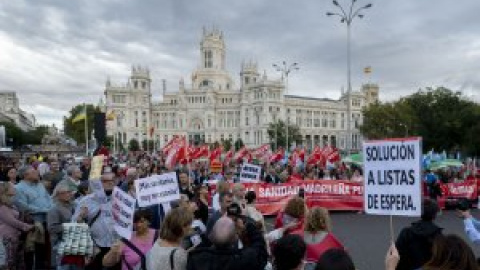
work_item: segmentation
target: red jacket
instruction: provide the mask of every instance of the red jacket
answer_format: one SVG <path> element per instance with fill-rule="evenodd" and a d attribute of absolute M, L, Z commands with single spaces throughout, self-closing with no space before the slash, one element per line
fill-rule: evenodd
<path fill-rule="evenodd" d="M 307 247 L 305 257 L 306 261 L 316 263 L 322 254 L 326 251 L 333 248 L 344 249 L 344 247 L 336 237 L 331 233 L 327 233 L 327 234 L 324 239 L 320 242 L 313 244 L 307 244 Z M 300 236 L 304 237 L 304 232 L 302 232 Z"/>

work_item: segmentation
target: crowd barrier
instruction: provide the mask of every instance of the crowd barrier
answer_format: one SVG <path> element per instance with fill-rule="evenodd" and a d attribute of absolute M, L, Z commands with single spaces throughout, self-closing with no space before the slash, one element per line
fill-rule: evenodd
<path fill-rule="evenodd" d="M 305 196 L 306 203 L 309 208 L 315 206 L 324 207 L 330 210 L 347 211 L 362 211 L 364 199 L 363 194 L 363 183 L 353 182 L 346 180 L 305 180 L 295 182 L 277 184 L 257 183 L 244 183 L 246 189 L 255 191 L 257 197 L 256 206 L 259 211 L 265 215 L 274 215 L 283 209 L 289 198 L 299 194 L 299 190 L 303 187 Z M 443 196 L 439 200 L 440 205 L 443 206 L 447 198 L 466 198 L 472 200 L 477 199 L 479 185 L 479 181 L 475 180 L 471 180 L 460 183 L 455 183 L 441 184 Z M 211 193 L 213 194 L 215 190 L 215 185 L 211 185 Z"/>

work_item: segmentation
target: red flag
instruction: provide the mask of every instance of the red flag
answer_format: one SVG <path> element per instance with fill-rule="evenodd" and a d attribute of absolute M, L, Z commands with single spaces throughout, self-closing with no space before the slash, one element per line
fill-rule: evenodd
<path fill-rule="evenodd" d="M 174 169 L 175 166 L 177 162 L 177 155 L 180 148 L 180 145 L 177 144 L 170 148 L 170 149 L 166 158 L 165 162 L 165 166 L 169 169 Z"/>
<path fill-rule="evenodd" d="M 270 145 L 269 144 L 265 144 L 256 149 L 252 151 L 252 156 L 257 159 L 261 159 L 270 149 Z"/>
<path fill-rule="evenodd" d="M 224 160 L 224 164 L 229 164 L 231 161 L 234 154 L 234 152 L 233 148 L 229 150 L 226 154 Z"/>
<path fill-rule="evenodd" d="M 218 147 L 211 152 L 209 157 L 210 161 L 212 161 L 220 158 L 222 152 L 222 148 L 220 147 Z"/>
<path fill-rule="evenodd" d="M 192 152 L 191 157 L 193 159 L 198 159 L 204 157 L 208 157 L 209 153 L 209 149 L 208 145 L 204 145 L 202 146 L 197 148 Z"/>
<path fill-rule="evenodd" d="M 298 151 L 298 157 L 303 163 L 305 160 L 305 148 L 302 148 L 302 149 Z"/>
<path fill-rule="evenodd" d="M 279 148 L 270 158 L 270 160 L 269 158 L 270 163 L 275 163 L 283 159 L 283 158 L 285 154 L 285 152 L 283 148 Z"/>
<path fill-rule="evenodd" d="M 334 163 L 340 161 L 340 156 L 338 150 L 334 150 L 336 151 L 331 152 L 327 157 L 326 159 L 331 163 Z"/>
<path fill-rule="evenodd" d="M 168 155 L 170 150 L 181 142 L 181 138 L 179 136 L 175 135 L 162 149 L 162 152 L 166 155 Z"/>
<path fill-rule="evenodd" d="M 233 159 L 237 162 L 239 162 L 245 157 L 249 154 L 249 153 L 248 149 L 245 146 L 243 147 L 237 152 L 235 154 Z"/>

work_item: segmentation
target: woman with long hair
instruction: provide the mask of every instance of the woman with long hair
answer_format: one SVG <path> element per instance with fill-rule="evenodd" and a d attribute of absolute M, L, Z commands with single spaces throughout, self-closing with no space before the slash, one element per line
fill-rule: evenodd
<path fill-rule="evenodd" d="M 21 232 L 29 232 L 33 227 L 33 225 L 27 224 L 19 220 L 19 213 L 13 205 L 13 199 L 15 195 L 15 187 L 9 182 L 2 182 L 0 185 L 0 237 L 3 241 L 7 253 L 6 260 L 7 269 L 15 269 L 20 270 L 24 269 L 23 252 L 19 252 L 19 247 L 20 241 L 19 239 Z"/>
<path fill-rule="evenodd" d="M 307 213 L 303 234 L 303 238 L 307 246 L 306 257 L 307 264 L 314 264 L 322 255 L 326 251 L 333 248 L 338 249 L 344 249 L 343 245 L 340 242 L 331 232 L 331 224 L 329 214 L 327 209 L 319 207 L 314 207 Z"/>
<path fill-rule="evenodd" d="M 462 239 L 458 236 L 453 234 L 448 235 L 438 235 L 434 240 L 432 250 L 432 258 L 420 269 L 425 270 L 477 270 L 478 268 L 475 256 L 469 245 Z"/>
<path fill-rule="evenodd" d="M 288 201 L 283 211 L 280 211 L 277 216 L 274 225 L 275 229 L 283 228 L 287 226 L 291 223 L 297 225 L 293 228 L 290 228 L 285 234 L 291 233 L 295 233 L 302 234 L 304 226 L 304 221 L 306 212 L 306 208 L 304 199 L 298 196 L 295 196 Z"/>
<path fill-rule="evenodd" d="M 147 256 L 147 269 L 164 270 L 169 270 L 173 269 L 178 270 L 185 270 L 187 262 L 187 253 L 181 246 L 183 238 L 190 232 L 193 219 L 193 215 L 191 211 L 181 206 L 170 211 L 165 218 L 161 226 L 159 237 Z"/>

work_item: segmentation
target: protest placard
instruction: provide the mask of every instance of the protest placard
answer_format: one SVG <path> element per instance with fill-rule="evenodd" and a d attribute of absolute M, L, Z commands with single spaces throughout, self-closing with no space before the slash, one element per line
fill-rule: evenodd
<path fill-rule="evenodd" d="M 114 223 L 114 228 L 118 235 L 126 239 L 130 239 L 132 234 L 133 228 L 133 219 L 135 208 L 136 199 L 132 197 L 116 186 L 113 191 L 112 208 L 112 212 Z"/>
<path fill-rule="evenodd" d="M 367 141 L 363 143 L 364 169 L 364 204 L 365 212 L 369 214 L 404 216 L 421 216 L 422 201 L 421 186 L 422 182 L 421 173 L 421 159 L 422 151 L 420 138 L 409 138 L 407 139 L 392 139 L 376 141 Z"/>
<path fill-rule="evenodd" d="M 256 165 L 245 163 L 242 167 L 242 169 L 239 176 L 240 182 L 259 182 L 261 173 L 261 167 Z"/>
<path fill-rule="evenodd" d="M 104 156 L 102 155 L 92 157 L 91 166 L 89 177 L 90 181 L 92 179 L 100 179 L 102 171 Z"/>
<path fill-rule="evenodd" d="M 180 199 L 180 195 L 177 177 L 175 171 L 170 173 L 160 175 L 154 175 L 150 177 L 146 178 L 139 179 L 135 181 L 136 194 L 139 206 L 144 207 L 151 205 L 170 202 L 176 200 Z"/>

